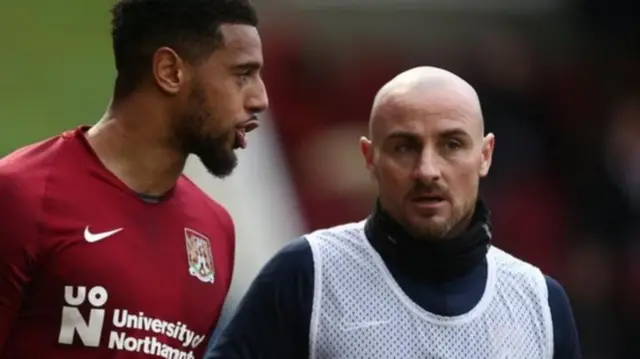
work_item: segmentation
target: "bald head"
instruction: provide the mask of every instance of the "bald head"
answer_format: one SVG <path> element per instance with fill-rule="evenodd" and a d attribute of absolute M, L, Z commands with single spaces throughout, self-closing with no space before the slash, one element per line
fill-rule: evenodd
<path fill-rule="evenodd" d="M 370 121 L 370 139 L 360 138 L 360 147 L 368 169 L 377 182 L 380 205 L 410 233 L 418 238 L 452 238 L 467 229 L 475 208 L 480 179 L 488 174 L 495 141 L 493 134 L 484 134 L 483 122 L 478 96 L 472 87 L 459 77 L 447 71 L 431 67 L 419 67 L 401 73 L 380 89 L 374 101 Z"/>
<path fill-rule="evenodd" d="M 374 143 L 381 138 L 387 121 L 397 121 L 402 115 L 410 117 L 420 117 L 427 118 L 427 115 L 434 115 L 450 113 L 456 113 L 467 121 L 471 132 L 475 135 L 480 136 L 484 135 L 484 129 L 481 109 L 477 93 L 470 84 L 451 72 L 436 67 L 417 67 L 404 72 L 398 75 L 382 87 L 376 95 L 372 108 L 369 126 L 370 136 Z"/>

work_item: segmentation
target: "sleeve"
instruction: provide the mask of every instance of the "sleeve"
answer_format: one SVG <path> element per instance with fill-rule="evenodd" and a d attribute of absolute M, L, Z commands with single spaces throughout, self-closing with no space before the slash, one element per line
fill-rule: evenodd
<path fill-rule="evenodd" d="M 554 359 L 581 359 L 582 357 L 577 329 L 574 319 L 573 313 L 569 299 L 563 287 L 553 278 L 546 276 L 547 288 L 548 286 L 549 304 L 553 324 L 554 340 Z"/>
<path fill-rule="evenodd" d="M 228 260 L 228 267 L 227 269 L 230 274 L 229 282 L 226 288 L 226 292 L 228 293 L 232 283 L 235 263 L 236 234 L 235 231 L 235 224 L 231 216 L 227 210 L 223 208 L 224 227 L 228 230 L 229 244 L 227 256 Z"/>
<path fill-rule="evenodd" d="M 8 338 L 21 306 L 25 289 L 31 280 L 36 266 L 38 234 L 37 227 L 34 219 L 36 214 L 29 207 L 29 198 L 21 195 L 24 191 L 16 181 L 10 181 L 0 172 L 0 306 L 0 354 Z"/>
<path fill-rule="evenodd" d="M 313 259 L 311 249 L 306 239 L 300 238 L 285 247 L 266 264 L 255 279 L 239 305 L 235 314 L 205 355 L 205 359 L 233 358 L 238 359 L 296 359 L 308 357 L 309 330 L 313 295 Z"/>
<path fill-rule="evenodd" d="M 233 279 L 235 260 L 236 237 L 235 224 L 231 215 L 226 208 L 203 193 L 204 199 L 213 212 L 213 217 L 217 225 L 216 227 L 221 229 L 227 239 L 224 244 L 224 253 L 226 254 L 224 262 L 224 270 L 220 270 L 229 276 L 224 276 L 226 281 L 224 289 L 225 293 L 225 297 L 228 295 Z M 198 191 L 200 193 L 199 188 Z"/>

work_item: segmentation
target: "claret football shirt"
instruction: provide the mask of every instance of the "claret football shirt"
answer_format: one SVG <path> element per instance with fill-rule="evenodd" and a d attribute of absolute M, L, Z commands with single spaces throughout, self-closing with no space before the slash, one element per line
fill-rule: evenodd
<path fill-rule="evenodd" d="M 229 214 L 185 177 L 181 177 L 170 193 L 155 202 L 141 197 L 129 189 L 104 167 L 86 141 L 84 127 L 15 151 L 0 161 L 0 359 L 149 358 L 201 358 L 231 283 L 234 254 L 234 228 Z"/>

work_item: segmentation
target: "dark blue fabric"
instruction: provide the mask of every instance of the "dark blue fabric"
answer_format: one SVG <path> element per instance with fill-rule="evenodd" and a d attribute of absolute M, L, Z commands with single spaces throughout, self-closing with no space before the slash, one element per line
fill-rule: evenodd
<path fill-rule="evenodd" d="M 314 274 L 312 253 L 309 244 L 302 238 L 296 240 L 285 247 L 265 266 L 252 284 L 239 306 L 233 318 L 220 335 L 217 342 L 208 351 L 206 359 L 222 358 L 255 359 L 297 359 L 308 358 L 310 320 L 312 307 Z M 427 311 L 441 315 L 459 315 L 473 308 L 482 295 L 487 273 L 486 262 L 474 269 L 464 277 L 444 283 L 419 283 L 403 275 L 396 268 L 388 267 L 391 273 L 407 295 Z M 577 332 L 569 300 L 562 286 L 552 278 L 546 276 L 549 293 L 549 303 L 553 320 L 554 336 L 554 359 L 581 359 Z"/>

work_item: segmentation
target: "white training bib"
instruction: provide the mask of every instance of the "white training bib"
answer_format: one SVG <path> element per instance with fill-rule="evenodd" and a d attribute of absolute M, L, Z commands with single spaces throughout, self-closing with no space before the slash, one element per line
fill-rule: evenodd
<path fill-rule="evenodd" d="M 553 332 L 545 278 L 539 269 L 494 247 L 487 252 L 488 273 L 485 290 L 481 299 L 471 311 L 458 316 L 446 317 L 427 312 L 411 300 L 401 289 L 390 274 L 379 255 L 365 238 L 363 221 L 317 231 L 306 236 L 313 253 L 315 277 L 313 306 L 310 331 L 310 358 L 317 359 L 551 359 L 553 355 Z"/>

